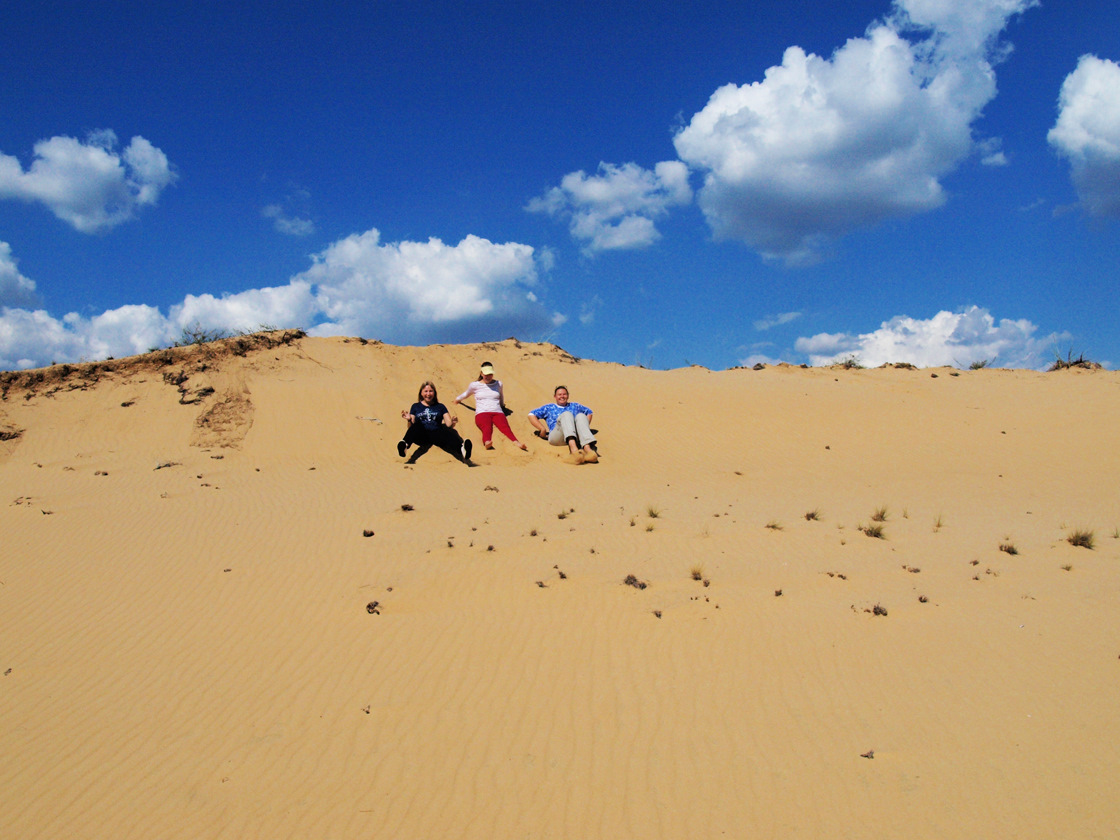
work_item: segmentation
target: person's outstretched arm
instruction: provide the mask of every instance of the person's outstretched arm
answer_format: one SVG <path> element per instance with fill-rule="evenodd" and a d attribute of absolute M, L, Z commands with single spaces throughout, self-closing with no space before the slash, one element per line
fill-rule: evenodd
<path fill-rule="evenodd" d="M 527 415 L 531 425 L 533 425 L 540 434 L 537 436 L 547 437 L 549 432 L 548 426 L 546 422 L 535 414 L 531 412 Z"/>

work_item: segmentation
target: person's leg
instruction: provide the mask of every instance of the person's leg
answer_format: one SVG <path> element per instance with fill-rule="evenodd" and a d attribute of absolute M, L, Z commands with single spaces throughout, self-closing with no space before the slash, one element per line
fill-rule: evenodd
<path fill-rule="evenodd" d="M 470 448 L 457 431 L 443 425 L 432 437 L 437 446 L 458 460 L 464 461 L 469 457 Z"/>
<path fill-rule="evenodd" d="M 559 421 L 549 432 L 548 443 L 555 446 L 565 446 L 567 442 Z"/>
<path fill-rule="evenodd" d="M 577 443 L 583 454 L 585 463 L 596 463 L 598 459 L 598 455 L 595 445 L 596 439 L 590 428 L 586 415 L 579 414 L 575 416 L 575 427 L 578 440 Z"/>
<path fill-rule="evenodd" d="M 559 429 L 563 439 L 567 444 L 571 453 L 576 454 L 580 449 L 577 436 L 574 415 L 569 411 L 564 411 L 558 415 L 556 428 Z"/>
<path fill-rule="evenodd" d="M 405 435 L 408 442 L 418 447 L 416 451 L 409 457 L 406 463 L 413 464 L 429 450 L 433 443 L 431 436 L 423 427 L 418 424 L 413 424 Z"/>
<path fill-rule="evenodd" d="M 404 435 L 397 445 L 397 450 L 400 457 L 405 457 L 408 447 L 419 444 L 419 436 L 421 427 L 416 424 L 409 424 Z"/>
<path fill-rule="evenodd" d="M 487 412 L 480 413 L 476 411 L 475 418 L 475 422 L 481 433 L 485 448 L 492 449 L 492 439 L 494 414 Z"/>
<path fill-rule="evenodd" d="M 464 463 L 469 463 L 472 451 L 473 445 L 470 439 L 462 437 L 457 430 L 451 428 L 447 428 L 447 439 L 453 448 L 445 450 Z"/>
<path fill-rule="evenodd" d="M 577 443 L 582 448 L 588 447 L 596 443 L 596 438 L 590 427 L 587 415 L 583 414 L 574 415 L 575 421 L 575 429 L 578 440 Z"/>
<path fill-rule="evenodd" d="M 522 449 L 527 449 L 526 445 L 522 443 L 518 440 L 510 427 L 507 419 L 504 413 L 496 413 L 492 415 L 494 426 L 498 428 L 506 437 L 516 444 Z"/>

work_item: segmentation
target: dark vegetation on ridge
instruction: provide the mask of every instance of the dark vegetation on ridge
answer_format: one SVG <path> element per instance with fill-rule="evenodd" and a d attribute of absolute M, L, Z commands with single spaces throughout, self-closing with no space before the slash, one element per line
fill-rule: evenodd
<path fill-rule="evenodd" d="M 7 400 L 10 389 L 36 393 L 42 388 L 47 394 L 59 391 L 85 389 L 99 381 L 106 374 L 144 370 L 156 370 L 178 364 L 196 361 L 207 365 L 231 356 L 244 356 L 256 352 L 290 344 L 307 336 L 303 330 L 276 330 L 212 339 L 202 342 L 180 343 L 168 348 L 153 350 L 137 356 L 76 364 L 66 363 L 33 370 L 0 372 L 0 400 Z"/>

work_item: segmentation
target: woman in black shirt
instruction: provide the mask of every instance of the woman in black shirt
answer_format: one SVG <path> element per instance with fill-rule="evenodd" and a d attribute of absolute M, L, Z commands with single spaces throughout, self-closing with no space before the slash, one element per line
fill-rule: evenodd
<path fill-rule="evenodd" d="M 436 388 L 432 382 L 426 381 L 420 387 L 417 401 L 409 410 L 400 412 L 409 425 L 403 438 L 397 445 L 399 457 L 405 457 L 408 447 L 414 445 L 419 447 L 407 463 L 413 463 L 434 444 L 465 464 L 469 462 L 472 446 L 470 439 L 464 440 L 454 428 L 458 420 L 438 399 Z"/>

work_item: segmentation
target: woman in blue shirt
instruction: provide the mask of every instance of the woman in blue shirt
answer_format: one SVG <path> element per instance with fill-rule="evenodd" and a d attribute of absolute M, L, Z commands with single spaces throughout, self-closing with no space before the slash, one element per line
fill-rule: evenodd
<path fill-rule="evenodd" d="M 558 386 L 554 391 L 554 403 L 545 405 L 529 413 L 529 420 L 536 430 L 535 434 L 556 446 L 568 445 L 571 454 L 577 463 L 595 463 L 598 459 L 595 436 L 590 427 L 593 411 L 582 404 L 570 401 L 566 386 Z"/>

